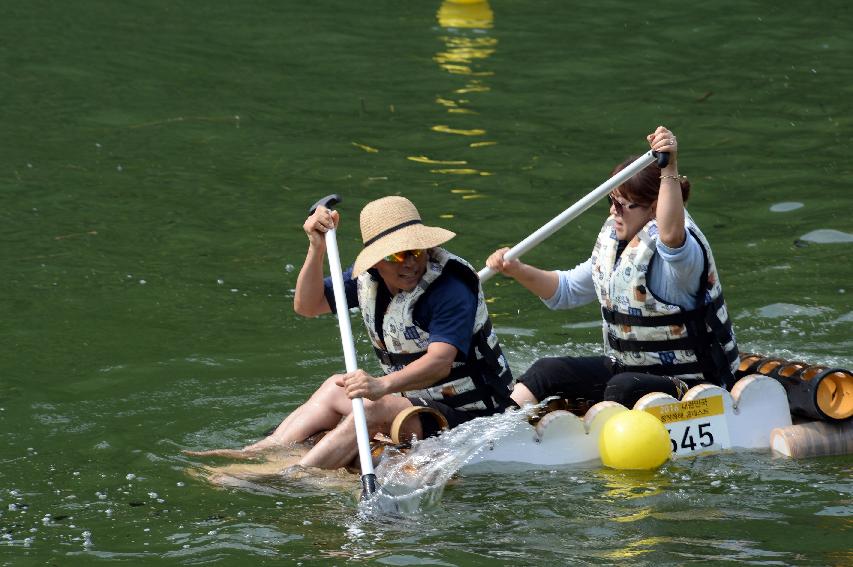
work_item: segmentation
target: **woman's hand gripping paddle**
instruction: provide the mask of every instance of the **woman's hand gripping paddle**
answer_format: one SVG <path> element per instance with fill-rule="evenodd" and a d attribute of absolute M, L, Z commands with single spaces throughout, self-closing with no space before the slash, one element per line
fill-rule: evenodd
<path fill-rule="evenodd" d="M 572 220 L 591 207 L 599 200 L 635 174 L 656 160 L 661 168 L 665 167 L 668 162 L 669 154 L 650 150 L 585 196 L 509 250 L 504 256 L 504 260 L 509 261 L 518 258 L 539 244 Z M 481 284 L 497 273 L 487 266 L 478 272 Z"/>
<path fill-rule="evenodd" d="M 334 292 L 336 310 L 338 319 L 341 339 L 347 372 L 353 372 L 357 369 L 356 356 L 349 316 L 349 311 L 345 295 L 340 259 L 336 238 L 336 229 L 332 228 L 324 234 Z M 363 398 L 353 398 L 352 405 L 361 470 L 362 494 L 362 499 L 368 499 L 377 489 L 376 480 L 370 448 L 368 431 L 364 407 Z M 320 205 L 330 209 L 343 200 L 338 195 L 334 194 L 322 198 L 310 208 L 309 213 L 313 214 Z"/>

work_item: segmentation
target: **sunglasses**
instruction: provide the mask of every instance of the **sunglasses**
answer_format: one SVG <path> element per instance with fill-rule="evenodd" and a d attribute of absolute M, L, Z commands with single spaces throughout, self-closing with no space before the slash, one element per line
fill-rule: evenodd
<path fill-rule="evenodd" d="M 632 210 L 639 207 L 645 207 L 639 204 L 633 203 L 623 203 L 615 199 L 610 195 L 608 195 L 607 198 L 611 206 L 615 207 L 616 213 L 621 216 L 624 214 L 624 209 Z"/>
<path fill-rule="evenodd" d="M 387 262 L 392 263 L 401 263 L 405 261 L 408 256 L 410 256 L 414 259 L 418 259 L 424 254 L 425 250 L 423 249 L 416 249 L 410 250 L 397 252 L 384 257 L 383 259 Z"/>

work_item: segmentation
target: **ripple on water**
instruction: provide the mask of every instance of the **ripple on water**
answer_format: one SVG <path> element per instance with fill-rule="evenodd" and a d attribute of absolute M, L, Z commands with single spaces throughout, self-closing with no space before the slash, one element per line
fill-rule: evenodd
<path fill-rule="evenodd" d="M 774 303 L 757 309 L 757 316 L 765 318 L 776 318 L 796 316 L 811 317 L 816 317 L 830 311 L 827 307 L 812 307 L 786 303 Z"/>
<path fill-rule="evenodd" d="M 789 212 L 804 207 L 803 203 L 795 202 L 782 202 L 774 204 L 770 207 L 770 212 Z"/>
<path fill-rule="evenodd" d="M 799 240 L 818 244 L 841 243 L 848 243 L 853 242 L 853 234 L 840 231 L 833 229 L 818 229 L 801 236 Z"/>
<path fill-rule="evenodd" d="M 516 327 L 503 326 L 495 328 L 495 332 L 499 335 L 507 335 L 518 336 L 533 337 L 536 333 L 535 329 L 531 329 Z"/>

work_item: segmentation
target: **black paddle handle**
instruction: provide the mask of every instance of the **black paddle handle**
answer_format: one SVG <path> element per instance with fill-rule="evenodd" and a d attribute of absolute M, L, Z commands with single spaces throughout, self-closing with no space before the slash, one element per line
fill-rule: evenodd
<path fill-rule="evenodd" d="M 370 498 L 376 492 L 378 487 L 377 485 L 376 474 L 366 474 L 361 477 L 362 487 L 362 492 L 361 496 L 362 500 L 366 500 Z"/>
<path fill-rule="evenodd" d="M 333 209 L 336 204 L 342 202 L 342 198 L 337 194 L 331 194 L 324 197 L 319 200 L 309 208 L 309 214 L 313 214 L 318 207 L 322 206 L 328 209 Z"/>
<path fill-rule="evenodd" d="M 657 158 L 657 163 L 660 168 L 665 168 L 669 161 L 669 152 L 661 152 L 653 151 L 651 154 Z"/>

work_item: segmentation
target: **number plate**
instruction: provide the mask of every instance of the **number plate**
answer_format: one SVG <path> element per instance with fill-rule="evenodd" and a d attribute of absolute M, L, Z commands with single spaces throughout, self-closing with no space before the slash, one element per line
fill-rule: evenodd
<path fill-rule="evenodd" d="M 725 449 L 731 447 L 726 417 L 724 411 L 723 395 L 663 405 L 644 409 L 663 421 L 669 433 L 673 452 L 676 456 L 696 455 L 700 453 Z"/>

